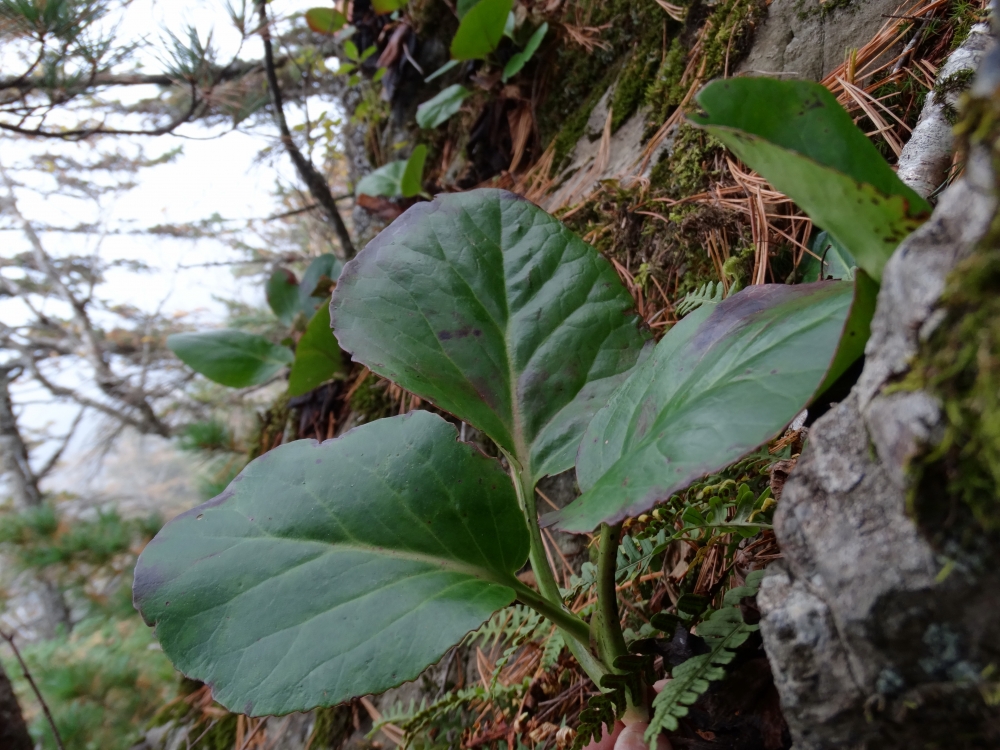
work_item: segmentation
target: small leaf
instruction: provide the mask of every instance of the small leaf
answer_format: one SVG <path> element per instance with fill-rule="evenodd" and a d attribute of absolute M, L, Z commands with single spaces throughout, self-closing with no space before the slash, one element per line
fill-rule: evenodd
<path fill-rule="evenodd" d="M 664 338 L 595 417 L 582 441 L 577 461 L 577 478 L 584 495 L 544 520 L 570 532 L 588 532 L 604 521 L 610 523 L 641 513 L 698 478 L 730 464 L 776 435 L 809 403 L 830 368 L 852 304 L 853 285 L 846 282 L 821 282 L 809 285 L 754 285 L 715 305 L 707 303 L 681 320 Z"/>
<path fill-rule="evenodd" d="M 307 24 L 312 31 L 324 34 L 331 35 L 338 31 L 346 25 L 347 21 L 346 17 L 338 10 L 331 8 L 313 8 L 305 12 L 305 17 Z"/>
<path fill-rule="evenodd" d="M 407 4 L 408 0 L 372 0 L 372 5 L 377 15 L 385 15 L 390 14 L 402 8 Z"/>
<path fill-rule="evenodd" d="M 532 57 L 540 45 L 548 29 L 548 25 L 546 21 L 535 31 L 529 39 L 524 49 L 520 52 L 513 55 L 507 63 L 503 70 L 502 79 L 504 83 L 510 78 L 517 74 Z"/>
<path fill-rule="evenodd" d="M 342 262 L 329 252 L 316 257 L 312 260 L 303 275 L 298 288 L 299 298 L 299 308 L 307 318 L 311 318 L 319 307 L 330 294 L 331 281 L 335 282 L 339 275 L 343 266 Z"/>
<path fill-rule="evenodd" d="M 279 267 L 270 276 L 266 286 L 266 298 L 270 307 L 277 317 L 286 325 L 291 325 L 299 309 L 299 293 L 298 284 L 294 273 L 287 269 Z"/>
<path fill-rule="evenodd" d="M 456 13 L 459 19 L 460 20 L 464 18 L 467 14 L 480 0 L 458 0 L 456 7 Z"/>
<path fill-rule="evenodd" d="M 799 267 L 802 282 L 808 283 L 828 279 L 853 280 L 854 272 L 858 264 L 850 252 L 827 232 L 823 231 L 818 234 L 811 248 L 816 257 L 812 255 L 805 255 Z"/>
<path fill-rule="evenodd" d="M 707 114 L 691 116 L 692 121 L 711 132 L 778 190 L 792 198 L 815 222 L 843 244 L 872 278 L 879 281 L 883 266 L 899 242 L 929 217 L 930 204 L 902 182 L 825 86 L 816 83 L 744 77 L 715 81 L 704 88 L 696 99 Z"/>
<path fill-rule="evenodd" d="M 222 495 L 170 521 L 145 548 L 137 562 L 133 590 L 135 603 L 147 623 L 154 625 L 164 652 L 185 675 L 212 685 L 215 699 L 231 710 L 255 716 L 303 711 L 382 691 L 413 678 L 494 613 L 512 602 L 520 585 L 514 575 L 528 557 L 528 534 L 511 482 L 498 461 L 457 440 L 457 430 L 437 415 L 419 410 L 403 416 L 378 420 L 323 443 L 305 439 L 277 447 L 250 463 Z"/>
<path fill-rule="evenodd" d="M 343 45 L 344 52 L 349 59 L 355 62 L 359 62 L 359 58 L 360 56 L 356 44 L 350 40 L 346 40 Z"/>
<path fill-rule="evenodd" d="M 453 68 L 461 64 L 462 61 L 458 60 L 450 60 L 443 65 L 424 79 L 426 83 L 429 82 L 444 74 Z"/>
<path fill-rule="evenodd" d="M 460 110 L 463 100 L 473 93 L 460 84 L 454 84 L 444 89 L 431 99 L 421 104 L 418 108 L 416 115 L 417 122 L 420 127 L 426 129 L 435 128 L 446 121 Z"/>
<path fill-rule="evenodd" d="M 345 371 L 343 354 L 332 332 L 328 304 L 321 304 L 300 340 L 295 352 L 295 359 L 290 370 L 288 392 L 290 396 L 298 396 L 313 390 L 332 378 L 335 374 Z"/>
<path fill-rule="evenodd" d="M 358 182 L 355 189 L 355 194 L 360 195 L 394 197 L 402 195 L 402 182 L 407 166 L 407 160 L 398 160 L 389 163 L 372 171 Z"/>
<path fill-rule="evenodd" d="M 292 361 L 294 355 L 288 348 L 274 344 L 260 336 L 236 330 L 218 330 L 206 332 L 173 334 L 167 338 L 167 345 L 182 361 L 194 370 L 214 381 L 230 387 L 241 388 L 266 382 Z"/>
<path fill-rule="evenodd" d="M 479 0 L 462 18 L 450 48 L 452 58 L 460 60 L 483 59 L 496 49 L 502 37 L 513 2 L 509 0 Z"/>
<path fill-rule="evenodd" d="M 644 339 L 631 312 L 634 303 L 608 262 L 554 218 L 521 197 L 501 190 L 482 189 L 445 195 L 409 208 L 345 266 L 331 303 L 331 317 L 340 346 L 374 371 L 485 432 L 535 479 L 572 467 L 582 433 L 592 416 L 636 362 Z"/>
<path fill-rule="evenodd" d="M 401 179 L 400 191 L 403 197 L 409 198 L 418 195 L 422 189 L 422 183 L 423 173 L 427 152 L 427 147 L 420 143 L 413 151 L 406 163 L 403 175 Z"/>

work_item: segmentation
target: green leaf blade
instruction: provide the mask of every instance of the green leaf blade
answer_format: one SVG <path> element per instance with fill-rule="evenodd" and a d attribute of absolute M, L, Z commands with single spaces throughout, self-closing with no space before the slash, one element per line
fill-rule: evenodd
<path fill-rule="evenodd" d="M 826 88 L 807 81 L 779 81 L 763 78 L 739 78 L 713 82 L 704 88 L 696 99 L 706 114 L 691 116 L 692 121 L 708 130 L 776 188 L 793 199 L 819 225 L 841 242 L 875 281 L 880 279 L 884 264 L 898 243 L 929 216 L 930 205 L 901 181 Z"/>
<path fill-rule="evenodd" d="M 402 8 L 407 4 L 408 0 L 373 0 L 372 5 L 377 15 L 384 15 L 392 13 Z"/>
<path fill-rule="evenodd" d="M 419 105 L 416 115 L 416 120 L 419 126 L 424 129 L 433 129 L 442 124 L 459 111 L 463 102 L 472 92 L 460 84 L 454 84 L 444 89 L 431 99 Z"/>
<path fill-rule="evenodd" d="M 351 697 L 379 692 L 412 678 L 514 597 L 515 573 L 527 558 L 528 536 L 511 483 L 498 463 L 458 440 L 455 428 L 433 414 L 421 411 L 364 425 L 331 442 L 297 441 L 278 448 L 253 461 L 221 496 L 171 521 L 143 551 L 135 571 L 134 600 L 147 622 L 154 625 L 165 652 L 184 673 L 213 685 L 215 698 L 227 707 L 252 715 L 281 714 L 339 703 Z"/>
<path fill-rule="evenodd" d="M 548 22 L 545 22 L 532 34 L 523 50 L 513 55 L 505 66 L 502 75 L 502 81 L 505 82 L 519 72 L 534 55 L 544 38 L 548 30 Z"/>
<path fill-rule="evenodd" d="M 425 145 L 421 144 L 416 146 L 411 155 L 406 162 L 406 166 L 401 181 L 400 189 L 403 197 L 409 198 L 418 195 L 422 189 L 422 179 L 427 153 L 427 149 Z"/>
<path fill-rule="evenodd" d="M 396 160 L 374 170 L 359 181 L 355 188 L 355 195 L 368 195 L 374 197 L 394 197 L 402 194 L 402 180 L 405 173 L 407 161 L 403 160 Z"/>
<path fill-rule="evenodd" d="M 559 512 L 547 515 L 543 521 L 568 531 L 586 533 L 602 522 L 612 523 L 644 511 L 701 476 L 728 465 L 775 436 L 809 403 L 830 368 L 853 300 L 853 285 L 845 282 L 822 282 L 810 285 L 770 285 L 750 287 L 715 306 L 706 305 L 692 313 L 665 336 L 649 358 L 638 367 L 587 428 L 577 460 L 578 479 L 584 494 Z"/>
<path fill-rule="evenodd" d="M 294 273 L 287 269 L 279 267 L 271 274 L 266 285 L 266 298 L 269 306 L 277 317 L 286 325 L 291 325 L 299 309 L 299 292 L 298 283 Z"/>
<path fill-rule="evenodd" d="M 311 391 L 345 370 L 343 354 L 331 330 L 329 308 L 327 304 L 323 304 L 316 312 L 298 343 L 289 377 L 288 394 L 294 397 Z"/>
<path fill-rule="evenodd" d="M 206 332 L 173 334 L 167 338 L 167 346 L 183 361 L 194 370 L 216 382 L 230 387 L 241 388 L 264 383 L 293 361 L 294 356 L 288 348 L 275 344 L 260 336 L 236 330 L 219 330 Z"/>
<path fill-rule="evenodd" d="M 307 24 L 312 31 L 328 35 L 331 35 L 343 28 L 347 23 L 347 18 L 339 11 L 333 8 L 313 8 L 306 11 L 305 16 Z"/>
<path fill-rule="evenodd" d="M 462 18 L 458 29 L 452 41 L 450 49 L 452 58 L 459 60 L 483 59 L 497 48 L 502 37 L 507 23 L 507 19 L 513 4 L 512 0 L 479 0 Z"/>
<path fill-rule="evenodd" d="M 521 462 L 533 478 L 572 467 L 579 440 L 591 417 L 634 365 L 645 338 L 630 311 L 634 303 L 608 262 L 551 216 L 529 202 L 504 190 L 479 190 L 447 195 L 411 207 L 346 265 L 331 303 L 331 319 L 342 348 L 374 371 L 480 429 Z"/>

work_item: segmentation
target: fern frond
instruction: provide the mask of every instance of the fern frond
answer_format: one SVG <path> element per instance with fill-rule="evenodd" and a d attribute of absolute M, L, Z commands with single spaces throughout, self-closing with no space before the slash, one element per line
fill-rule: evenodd
<path fill-rule="evenodd" d="M 540 666 L 542 670 L 547 671 L 555 666 L 565 645 L 565 641 L 561 631 L 555 628 L 544 644 Z"/>
<path fill-rule="evenodd" d="M 657 555 L 666 552 L 667 545 L 666 529 L 661 529 L 656 537 L 650 538 L 635 539 L 627 534 L 623 536 L 617 554 L 617 562 L 616 581 L 620 583 L 624 581 L 636 578 L 646 572 L 650 567 Z"/>
<path fill-rule="evenodd" d="M 723 286 L 721 282 L 711 282 L 711 280 L 695 291 L 688 294 L 676 305 L 675 309 L 678 315 L 683 316 L 689 313 L 705 304 L 710 303 L 714 304 L 723 300 Z"/>
<path fill-rule="evenodd" d="M 743 597 L 756 595 L 764 571 L 756 571 L 748 575 L 745 585 L 732 590 L 724 597 L 724 607 L 714 612 L 698 626 L 697 631 L 711 649 L 708 653 L 692 657 L 673 669 L 671 679 L 653 701 L 654 714 L 644 736 L 651 750 L 655 750 L 659 734 L 664 730 L 675 731 L 678 727 L 678 719 L 687 715 L 688 709 L 709 687 L 711 683 L 725 678 L 725 668 L 736 656 L 734 649 L 743 644 L 759 626 L 745 624 L 738 604 Z"/>

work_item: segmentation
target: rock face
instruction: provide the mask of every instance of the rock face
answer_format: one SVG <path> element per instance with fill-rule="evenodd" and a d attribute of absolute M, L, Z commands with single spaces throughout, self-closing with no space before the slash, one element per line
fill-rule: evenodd
<path fill-rule="evenodd" d="M 844 62 L 848 50 L 860 47 L 869 42 L 886 20 L 886 15 L 901 13 L 899 0 L 856 0 L 849 2 L 806 0 L 772 0 L 768 7 L 767 18 L 755 35 L 754 46 L 738 68 L 738 75 L 781 76 L 813 80 L 820 80 Z"/>
<path fill-rule="evenodd" d="M 764 581 L 759 596 L 762 635 L 797 750 L 844 748 L 980 748 L 1000 746 L 1000 715 L 984 683 L 997 661 L 1000 638 L 1000 578 L 994 565 L 976 569 L 952 562 L 937 550 L 907 512 L 907 494 L 913 491 L 909 461 L 941 439 L 943 420 L 940 403 L 927 391 L 892 388 L 908 371 L 923 342 L 943 319 L 936 309 L 950 271 L 980 247 L 997 212 L 996 179 L 987 147 L 973 148 L 964 178 L 945 192 L 930 221 L 900 245 L 885 270 L 862 376 L 848 398 L 816 421 L 798 465 L 787 481 L 774 525 L 785 558 Z"/>

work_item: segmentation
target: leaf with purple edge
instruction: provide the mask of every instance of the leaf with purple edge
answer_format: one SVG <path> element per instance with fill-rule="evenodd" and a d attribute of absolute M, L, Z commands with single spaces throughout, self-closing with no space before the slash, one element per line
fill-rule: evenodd
<path fill-rule="evenodd" d="M 752 286 L 718 304 L 702 306 L 672 329 L 595 417 L 583 439 L 577 461 L 577 476 L 583 495 L 561 510 L 545 517 L 544 522 L 570 532 L 588 532 L 603 522 L 612 523 L 647 510 L 700 477 L 729 465 L 778 434 L 812 400 L 830 367 L 852 306 L 853 286 L 850 282 L 821 282 L 796 286 L 774 285 Z"/>

